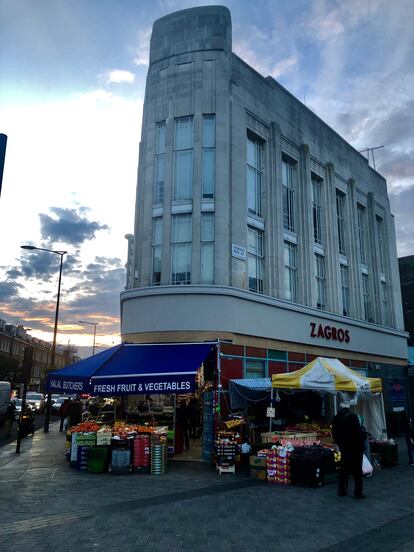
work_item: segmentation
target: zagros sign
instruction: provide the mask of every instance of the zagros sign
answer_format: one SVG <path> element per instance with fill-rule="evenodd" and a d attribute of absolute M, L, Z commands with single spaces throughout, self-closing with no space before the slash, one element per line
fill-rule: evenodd
<path fill-rule="evenodd" d="M 312 322 L 310 324 L 311 329 L 310 336 L 314 338 L 322 338 L 331 341 L 336 341 L 340 342 L 349 343 L 350 341 L 350 336 L 349 331 L 342 328 L 338 328 L 334 326 L 319 324 Z"/>

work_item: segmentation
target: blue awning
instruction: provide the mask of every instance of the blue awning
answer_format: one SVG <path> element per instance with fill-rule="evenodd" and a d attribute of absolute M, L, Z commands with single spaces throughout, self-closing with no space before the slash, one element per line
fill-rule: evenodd
<path fill-rule="evenodd" d="M 234 379 L 229 381 L 229 387 L 230 405 L 232 409 L 242 408 L 250 404 L 257 403 L 269 398 L 271 393 L 271 378 L 253 378 L 251 379 Z"/>
<path fill-rule="evenodd" d="M 114 396 L 133 394 L 184 393 L 195 390 L 195 375 L 198 369 L 216 344 L 212 343 L 158 344 L 132 344 L 124 343 L 57 371 L 49 372 L 47 380 L 47 390 L 51 392 L 59 392 L 63 394 L 88 393 L 93 395 Z"/>

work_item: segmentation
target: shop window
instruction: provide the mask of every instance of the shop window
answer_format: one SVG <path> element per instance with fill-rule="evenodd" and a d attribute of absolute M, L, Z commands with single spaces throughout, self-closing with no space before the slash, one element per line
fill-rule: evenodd
<path fill-rule="evenodd" d="M 287 352 L 285 351 L 283 351 L 268 349 L 268 358 L 274 360 L 286 360 L 287 358 Z"/>
<path fill-rule="evenodd" d="M 265 361 L 253 360 L 246 359 L 245 364 L 245 378 L 250 379 L 260 378 L 264 378 L 266 373 L 266 365 Z"/>

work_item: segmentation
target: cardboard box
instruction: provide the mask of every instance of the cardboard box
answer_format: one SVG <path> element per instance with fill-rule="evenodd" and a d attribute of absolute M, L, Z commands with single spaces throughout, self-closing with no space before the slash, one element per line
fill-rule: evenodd
<path fill-rule="evenodd" d="M 265 470 L 267 463 L 267 458 L 264 457 L 252 456 L 250 458 L 250 466 L 256 468 L 264 468 Z"/>
<path fill-rule="evenodd" d="M 265 481 L 267 477 L 267 474 L 265 469 L 256 469 L 252 468 L 254 469 L 250 469 L 250 476 L 253 480 L 254 479 Z"/>

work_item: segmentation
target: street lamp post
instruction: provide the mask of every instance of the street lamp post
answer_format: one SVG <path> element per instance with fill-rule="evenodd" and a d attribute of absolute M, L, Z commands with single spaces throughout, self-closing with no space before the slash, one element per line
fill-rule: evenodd
<path fill-rule="evenodd" d="M 54 327 L 53 342 L 52 346 L 50 367 L 53 371 L 55 367 L 56 343 L 58 323 L 59 307 L 60 299 L 61 283 L 63 262 L 63 258 L 67 251 L 59 251 L 42 248 L 37 247 L 28 245 L 24 245 L 20 248 L 27 250 L 36 250 L 50 252 L 55 254 L 60 255 L 60 265 L 57 297 L 55 314 Z M 48 393 L 45 411 L 44 431 L 46 434 L 49 430 L 49 426 L 51 410 L 51 393 L 49 389 Z"/>
<path fill-rule="evenodd" d="M 92 325 L 94 326 L 93 343 L 93 347 L 92 356 L 94 356 L 95 352 L 95 346 L 96 332 L 96 328 L 98 324 L 97 322 L 81 321 L 80 321 L 77 323 L 84 324 Z"/>

